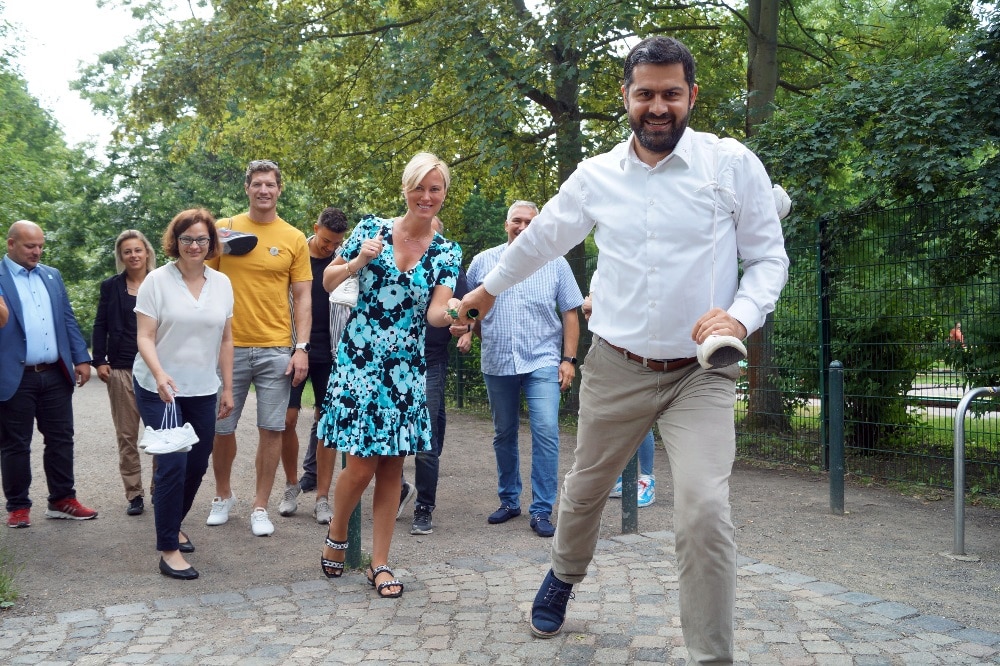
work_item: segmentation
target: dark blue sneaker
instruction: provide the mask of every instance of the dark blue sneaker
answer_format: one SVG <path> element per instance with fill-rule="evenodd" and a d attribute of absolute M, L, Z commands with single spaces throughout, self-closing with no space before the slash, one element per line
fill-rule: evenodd
<path fill-rule="evenodd" d="M 534 636 L 541 638 L 550 638 L 560 633 L 564 622 L 568 601 L 576 596 L 572 592 L 573 585 L 559 580 L 550 569 L 537 593 L 532 607 L 531 620 L 531 631 Z"/>
<path fill-rule="evenodd" d="M 522 514 L 520 508 L 515 507 L 511 507 L 504 505 L 499 508 L 488 517 L 488 523 L 493 524 L 498 524 L 503 523 Z"/>
<path fill-rule="evenodd" d="M 316 481 L 315 477 L 304 474 L 300 477 L 299 484 L 300 491 L 305 493 L 312 492 L 316 490 Z"/>
<path fill-rule="evenodd" d="M 550 521 L 550 515 L 541 513 L 532 516 L 530 522 L 530 526 L 539 537 L 552 537 L 555 532 L 555 528 Z"/>

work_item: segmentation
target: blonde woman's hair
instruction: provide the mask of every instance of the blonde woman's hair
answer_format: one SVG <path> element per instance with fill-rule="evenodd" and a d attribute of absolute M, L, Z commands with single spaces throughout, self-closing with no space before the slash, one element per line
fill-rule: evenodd
<path fill-rule="evenodd" d="M 428 152 L 420 152 L 413 157 L 405 168 L 402 177 L 402 191 L 404 195 L 408 192 L 416 188 L 429 172 L 436 169 L 440 172 L 443 178 L 446 192 L 450 185 L 450 172 L 448 166 L 435 155 Z"/>
<path fill-rule="evenodd" d="M 134 229 L 129 229 L 120 233 L 115 242 L 114 250 L 116 270 L 120 272 L 126 268 L 121 256 L 121 246 L 126 240 L 135 239 L 139 240 L 145 248 L 147 254 L 146 261 L 146 269 L 147 273 L 156 268 L 156 256 L 155 251 L 149 241 L 142 232 Z"/>

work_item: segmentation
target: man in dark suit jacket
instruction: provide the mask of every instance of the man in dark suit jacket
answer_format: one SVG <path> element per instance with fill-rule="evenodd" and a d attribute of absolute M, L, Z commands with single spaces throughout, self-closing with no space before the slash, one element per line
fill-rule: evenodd
<path fill-rule="evenodd" d="M 44 440 L 43 462 L 49 491 L 46 517 L 63 519 L 84 520 L 96 518 L 97 512 L 82 505 L 76 498 L 73 467 L 74 427 L 72 409 L 72 395 L 75 385 L 83 386 L 90 378 L 90 355 L 74 314 L 59 270 L 39 263 L 45 242 L 43 230 L 34 222 L 18 221 L 11 225 L 7 237 L 7 253 L 0 262 L 0 288 L 9 310 L 9 321 L 0 330 L 0 471 L 8 516 L 8 528 L 30 527 L 30 503 L 29 492 L 31 482 L 30 445 L 36 421 Z"/>

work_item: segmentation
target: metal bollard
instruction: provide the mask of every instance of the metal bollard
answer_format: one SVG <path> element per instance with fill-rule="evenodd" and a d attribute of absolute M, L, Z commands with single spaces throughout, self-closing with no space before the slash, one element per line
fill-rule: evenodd
<path fill-rule="evenodd" d="M 629 460 L 622 472 L 622 534 L 633 534 L 638 533 L 638 499 L 637 494 L 638 486 L 637 482 L 638 474 L 638 453 Z"/>
<path fill-rule="evenodd" d="M 830 363 L 829 382 L 830 413 L 829 422 L 829 460 L 830 508 L 832 514 L 844 515 L 845 452 L 844 441 L 844 385 L 843 366 L 840 361 L 834 361 Z"/>
<path fill-rule="evenodd" d="M 1000 392 L 1000 387 L 980 387 L 968 390 L 961 400 L 956 410 L 954 429 L 954 455 L 953 466 L 954 510 L 954 530 L 953 553 L 939 553 L 943 556 L 962 561 L 980 561 L 978 556 L 966 554 L 964 542 L 965 487 L 965 443 L 964 420 L 969 404 L 977 397 L 984 394 L 995 394 Z"/>
<path fill-rule="evenodd" d="M 357 569 L 362 569 L 361 532 L 361 506 L 359 502 L 354 508 L 349 519 L 348 530 L 348 539 L 349 543 L 347 551 L 345 555 L 345 567 Z M 346 467 L 347 461 L 346 453 L 342 453 L 342 468 Z"/>

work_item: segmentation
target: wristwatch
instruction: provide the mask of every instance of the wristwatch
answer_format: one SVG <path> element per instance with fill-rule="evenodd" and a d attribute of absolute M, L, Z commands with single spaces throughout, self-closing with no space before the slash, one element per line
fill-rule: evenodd
<path fill-rule="evenodd" d="M 562 362 L 568 362 L 575 366 L 577 365 L 577 358 L 574 356 L 563 356 L 561 359 Z"/>
<path fill-rule="evenodd" d="M 302 350 L 308 354 L 310 352 L 311 346 L 309 342 L 303 342 L 301 343 L 296 343 L 294 347 L 295 350 Z"/>

